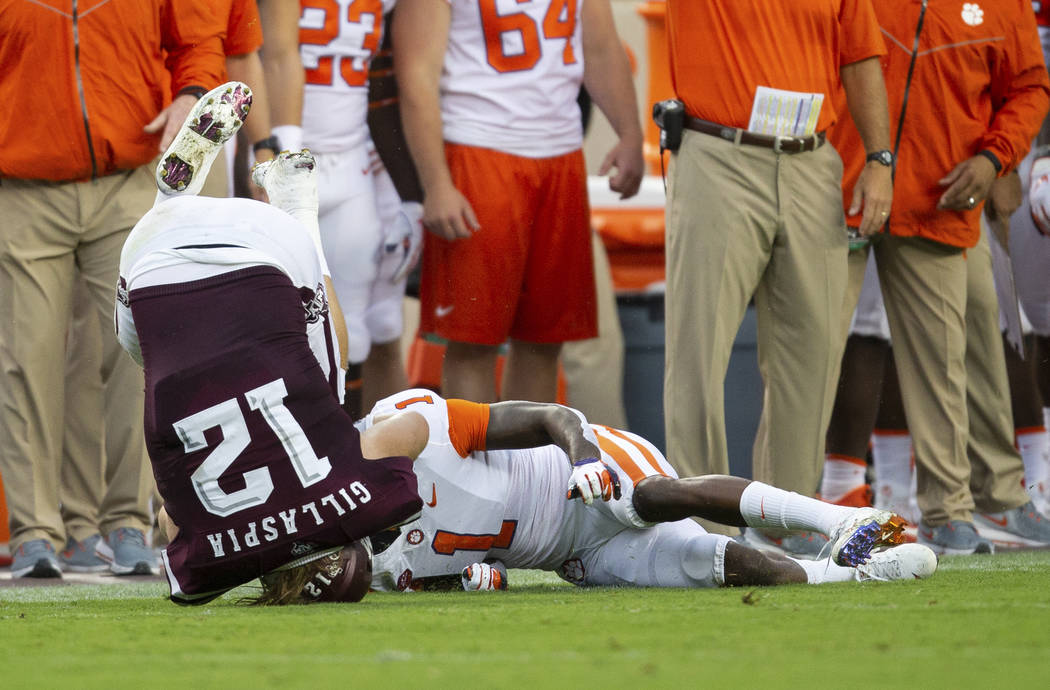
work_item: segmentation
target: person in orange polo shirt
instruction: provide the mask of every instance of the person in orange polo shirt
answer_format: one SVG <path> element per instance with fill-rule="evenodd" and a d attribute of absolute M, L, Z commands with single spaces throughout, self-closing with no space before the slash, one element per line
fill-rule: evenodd
<path fill-rule="evenodd" d="M 825 145 L 825 130 L 843 115 L 833 108 L 831 94 L 843 87 L 872 159 L 858 184 L 858 207 L 863 208 L 862 233 L 874 233 L 888 214 L 891 201 L 888 114 L 878 57 L 885 50 L 868 0 L 764 2 L 668 0 L 667 15 L 672 82 L 687 115 L 681 147 L 672 157 L 667 214 L 667 299 L 665 405 L 668 453 L 683 474 L 724 473 L 728 470 L 723 385 L 734 338 L 752 296 L 757 306 L 759 363 L 765 384 L 765 405 L 753 459 L 754 478 L 811 496 L 816 489 L 823 457 L 823 434 L 831 408 L 843 338 L 839 325 L 846 280 L 848 243 L 840 200 L 841 161 L 833 147 Z"/>
<path fill-rule="evenodd" d="M 223 22 L 216 22 L 210 4 L 183 0 L 152 0 L 148 2 L 68 2 L 34 3 L 0 0 L 0 98 L 8 105 L 0 115 L 0 285 L 0 462 L 9 513 L 14 576 L 59 577 L 62 571 L 54 549 L 66 543 L 59 508 L 59 468 L 62 453 L 65 345 L 75 273 L 80 270 L 100 317 L 110 319 L 121 246 L 134 223 L 151 206 L 156 192 L 151 163 L 168 144 L 201 93 L 223 81 Z M 105 401 L 106 489 L 99 520 L 115 573 L 150 572 L 157 566 L 143 534 L 150 524 L 148 501 L 153 481 L 146 460 L 142 423 L 143 376 L 109 332 L 104 333 L 102 369 Z"/>
<path fill-rule="evenodd" d="M 883 233 L 872 243 L 891 332 L 902 395 L 913 442 L 921 520 L 917 539 L 940 553 L 970 553 L 990 550 L 990 544 L 976 532 L 974 521 L 988 537 L 1003 532 L 1044 544 L 1050 537 L 1050 524 L 1030 503 L 1022 485 L 1023 468 L 1012 441 L 1008 387 L 987 240 L 981 240 L 980 215 L 995 179 L 1012 171 L 1024 157 L 1050 106 L 1050 89 L 1031 4 L 1028 0 L 987 0 L 963 4 L 938 0 L 876 0 L 873 5 L 890 49 L 883 60 L 897 157 L 894 208 Z M 842 136 L 840 144 L 849 177 L 863 164 L 859 143 Z M 977 404 L 967 409 L 967 390 Z"/>

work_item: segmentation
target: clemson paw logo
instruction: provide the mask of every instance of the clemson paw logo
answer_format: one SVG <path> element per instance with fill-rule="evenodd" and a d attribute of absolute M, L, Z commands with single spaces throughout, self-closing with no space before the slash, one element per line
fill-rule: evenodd
<path fill-rule="evenodd" d="M 418 545 L 423 541 L 424 535 L 422 531 L 418 529 L 414 529 L 407 533 L 406 540 L 410 545 Z"/>
<path fill-rule="evenodd" d="M 963 3 L 962 18 L 967 25 L 974 26 L 980 25 L 983 21 L 984 12 L 977 3 Z"/>

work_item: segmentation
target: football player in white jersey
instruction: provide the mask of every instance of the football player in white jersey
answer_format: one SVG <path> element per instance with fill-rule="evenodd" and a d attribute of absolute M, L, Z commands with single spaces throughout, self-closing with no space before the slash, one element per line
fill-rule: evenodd
<path fill-rule="evenodd" d="M 628 60 L 615 30 L 609 0 L 400 0 L 393 21 L 393 45 L 406 138 L 424 190 L 424 243 L 421 277 L 421 330 L 450 341 L 443 361 L 442 390 L 449 395 L 478 400 L 496 400 L 495 363 L 501 347 L 510 339 L 500 395 L 504 398 L 554 400 L 560 343 L 596 336 L 594 284 L 580 113 L 576 100 L 582 82 L 620 138 L 601 165 L 600 175 L 615 169 L 609 186 L 624 197 L 635 195 L 642 177 L 641 130 Z"/>
<path fill-rule="evenodd" d="M 332 278 L 347 324 L 349 344 L 348 409 L 355 418 L 363 414 L 361 398 L 368 404 L 407 385 L 400 349 L 400 337 L 403 329 L 402 306 L 407 275 L 415 263 L 422 236 L 420 199 L 407 197 L 404 203 L 377 154 L 368 130 L 370 64 L 381 48 L 385 15 L 392 9 L 395 0 L 302 0 L 299 37 L 300 51 L 306 73 L 301 136 L 301 145 L 313 152 L 318 168 L 321 237 Z"/>
<path fill-rule="evenodd" d="M 424 507 L 420 518 L 401 527 L 400 535 L 373 559 L 373 589 L 406 590 L 425 587 L 430 579 L 463 574 L 466 589 L 498 589 L 506 584 L 506 568 L 547 569 L 576 585 L 605 585 L 703 587 L 924 577 L 933 573 L 937 561 L 928 548 L 912 544 L 872 551 L 900 540 L 900 519 L 885 511 L 835 506 L 756 482 L 725 475 L 680 479 L 656 447 L 635 434 L 588 423 L 580 412 L 558 405 L 513 401 L 488 405 L 441 398 L 429 390 L 413 389 L 380 401 L 358 427 L 363 429 L 402 413 L 417 413 L 427 421 L 428 439 L 413 468 Z M 699 516 L 727 524 L 820 531 L 831 537 L 828 557 L 816 562 L 765 554 L 722 535 L 709 534 L 690 517 Z"/>

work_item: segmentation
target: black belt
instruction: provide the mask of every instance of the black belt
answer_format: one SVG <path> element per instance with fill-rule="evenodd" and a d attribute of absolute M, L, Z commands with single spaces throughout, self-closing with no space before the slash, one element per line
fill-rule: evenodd
<path fill-rule="evenodd" d="M 685 128 L 702 133 L 714 136 L 739 144 L 745 144 L 759 146 L 772 149 L 778 153 L 797 153 L 815 150 L 824 144 L 826 140 L 824 132 L 803 137 L 789 136 L 776 136 L 754 133 L 743 129 L 726 126 L 692 117 L 687 115 L 684 124 Z"/>

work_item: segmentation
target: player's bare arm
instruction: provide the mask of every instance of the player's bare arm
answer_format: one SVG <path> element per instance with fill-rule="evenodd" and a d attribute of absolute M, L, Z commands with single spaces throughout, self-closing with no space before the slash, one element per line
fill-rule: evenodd
<path fill-rule="evenodd" d="M 254 106 L 251 117 L 246 119 L 242 129 L 250 142 L 254 143 L 269 138 L 271 129 L 270 116 L 268 104 L 269 100 L 262 62 L 258 50 L 243 54 L 227 56 L 226 62 L 228 79 L 248 84 L 253 93 Z M 255 162 L 272 159 L 279 152 L 264 147 L 254 151 Z"/>
<path fill-rule="evenodd" d="M 283 150 L 297 151 L 301 149 L 302 138 L 300 129 L 303 101 L 304 72 L 299 52 L 299 27 L 300 3 L 296 0 L 259 0 L 259 11 L 265 37 L 265 49 L 261 54 L 263 70 L 268 87 L 275 92 L 269 100 L 271 125 L 281 141 Z"/>
<path fill-rule="evenodd" d="M 559 405 L 518 401 L 508 401 L 489 405 L 490 413 L 486 442 L 487 449 L 508 449 L 532 447 L 553 444 L 565 452 L 573 469 L 569 479 L 566 498 L 579 498 L 589 505 L 596 498 L 606 501 L 620 497 L 620 484 L 618 475 L 602 461 L 600 449 L 587 437 L 588 423 L 583 414 L 573 409 Z"/>
<path fill-rule="evenodd" d="M 562 449 L 569 457 L 570 462 L 575 462 L 583 459 L 601 457 L 597 446 L 586 438 L 584 430 L 586 420 L 576 411 L 560 405 L 522 401 L 506 401 L 491 404 L 486 444 L 489 450 L 526 448 L 553 444 Z"/>
<path fill-rule="evenodd" d="M 393 21 L 393 49 L 401 101 L 401 114 L 406 139 L 424 191 L 423 221 L 428 230 L 448 240 L 468 237 L 480 228 L 471 205 L 454 185 L 445 159 L 440 104 L 439 85 L 451 18 L 451 9 L 445 0 L 401 0 Z"/>
<path fill-rule="evenodd" d="M 628 59 L 616 30 L 609 0 L 590 0 L 584 4 L 581 15 L 584 59 L 584 85 L 594 101 L 606 116 L 620 139 L 605 157 L 599 169 L 600 176 L 616 170 L 609 179 L 609 188 L 620 194 L 620 198 L 628 198 L 637 194 L 644 172 L 644 161 L 642 153 L 643 136 L 639 119 L 637 102 Z"/>
<path fill-rule="evenodd" d="M 841 80 L 846 93 L 850 113 L 868 153 L 890 149 L 889 118 L 886 91 L 879 59 L 873 57 L 842 66 L 841 71 Z M 891 209 L 893 189 L 892 167 L 873 161 L 866 164 L 853 190 L 851 204 L 847 216 L 863 212 L 859 230 L 861 236 L 869 236 L 879 231 L 884 225 Z"/>
<path fill-rule="evenodd" d="M 400 413 L 383 418 L 361 433 L 361 446 L 362 454 L 365 459 L 375 460 L 391 457 L 408 457 L 415 459 L 424 450 L 429 438 L 429 425 L 422 415 L 410 411 Z"/>

